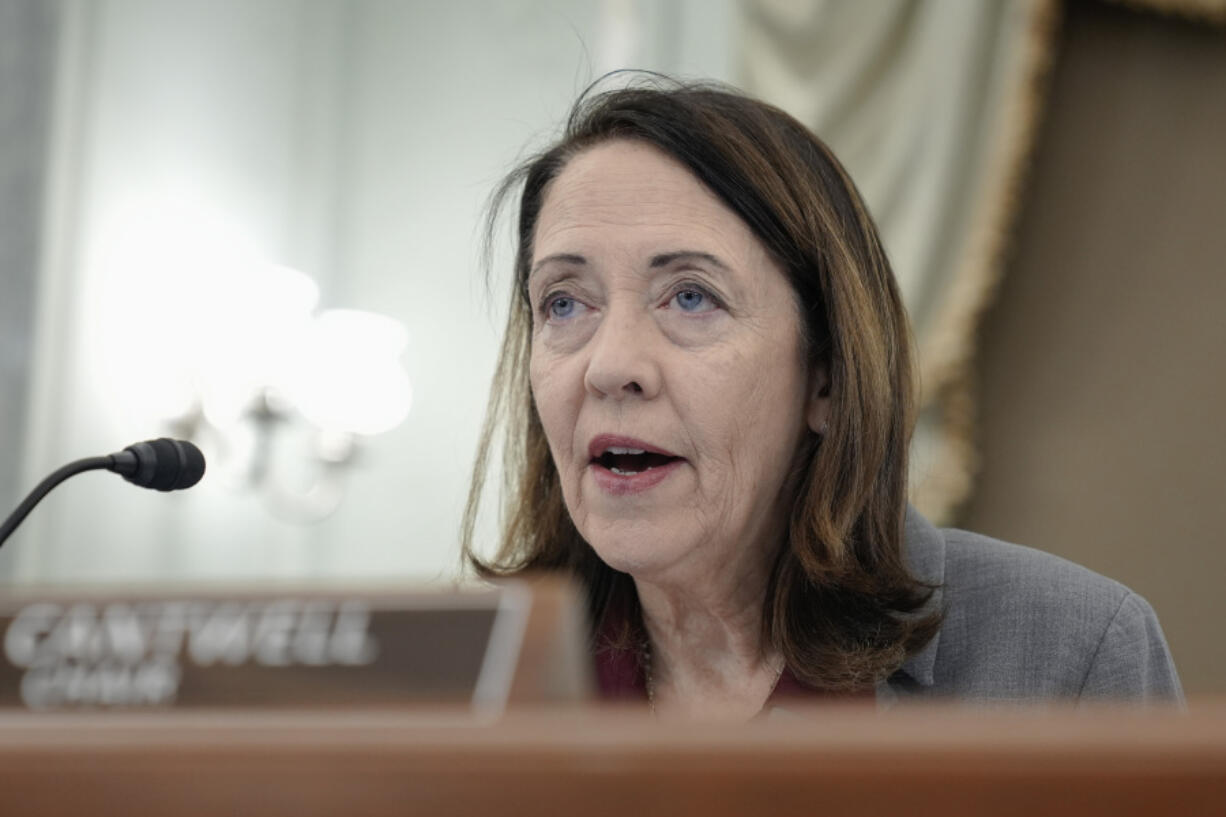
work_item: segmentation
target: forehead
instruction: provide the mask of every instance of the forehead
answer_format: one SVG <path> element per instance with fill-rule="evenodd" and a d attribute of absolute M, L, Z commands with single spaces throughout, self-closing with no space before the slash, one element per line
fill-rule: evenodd
<path fill-rule="evenodd" d="M 556 252 L 599 250 L 605 245 L 617 245 L 630 250 L 659 251 L 667 244 L 681 242 L 691 249 L 732 256 L 729 261 L 748 260 L 743 256 L 765 252 L 746 224 L 678 161 L 649 144 L 626 140 L 615 140 L 596 145 L 574 156 L 547 188 L 536 227 L 533 244 L 534 258 Z"/>

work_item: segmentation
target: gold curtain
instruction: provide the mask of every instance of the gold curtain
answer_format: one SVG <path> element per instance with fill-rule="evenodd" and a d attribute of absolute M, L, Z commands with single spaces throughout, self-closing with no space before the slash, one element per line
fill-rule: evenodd
<path fill-rule="evenodd" d="M 972 366 L 977 322 L 999 277 L 1006 236 L 1018 200 L 1021 177 L 1042 107 L 1042 87 L 1052 55 L 1058 9 L 1054 0 L 741 0 L 740 83 L 747 91 L 787 109 L 827 141 L 846 164 L 876 218 L 910 312 L 919 350 L 922 409 L 913 449 L 912 501 L 932 518 L 946 522 L 971 489 L 975 470 Z"/>

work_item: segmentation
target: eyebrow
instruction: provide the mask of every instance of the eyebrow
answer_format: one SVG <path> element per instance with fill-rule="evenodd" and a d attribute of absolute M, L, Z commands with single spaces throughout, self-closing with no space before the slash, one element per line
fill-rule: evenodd
<path fill-rule="evenodd" d="M 700 251 L 682 250 L 668 253 L 659 254 L 652 257 L 649 266 L 655 268 L 665 267 L 679 261 L 704 261 L 726 272 L 730 269 L 721 259 L 709 253 Z"/>
<path fill-rule="evenodd" d="M 587 264 L 587 258 L 579 254 L 567 253 L 556 253 L 547 256 L 537 261 L 533 266 L 529 274 L 529 278 L 539 272 L 542 267 L 552 263 L 563 263 L 582 266 Z"/>
<path fill-rule="evenodd" d="M 728 271 L 729 267 L 718 257 L 706 252 L 689 250 L 682 250 L 654 255 L 649 262 L 649 267 L 655 269 L 669 266 L 679 261 L 704 261 L 724 271 Z M 578 254 L 570 253 L 556 253 L 545 257 L 536 262 L 529 274 L 529 279 L 543 267 L 552 263 L 563 263 L 580 266 L 587 265 L 586 257 Z"/>

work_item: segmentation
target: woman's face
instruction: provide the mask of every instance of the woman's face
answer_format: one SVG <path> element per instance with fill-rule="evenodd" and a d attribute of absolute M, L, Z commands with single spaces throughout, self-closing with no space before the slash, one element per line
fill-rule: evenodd
<path fill-rule="evenodd" d="M 644 579 L 687 579 L 740 568 L 745 559 L 764 556 L 782 536 L 788 515 L 781 496 L 787 472 L 808 428 L 818 428 L 826 410 L 823 373 L 809 373 L 803 356 L 799 313 L 788 281 L 747 226 L 678 162 L 646 144 L 622 140 L 602 143 L 573 157 L 547 190 L 537 225 L 528 287 L 534 314 L 530 375 L 534 398 L 560 478 L 566 504 L 579 532 L 609 566 Z"/>

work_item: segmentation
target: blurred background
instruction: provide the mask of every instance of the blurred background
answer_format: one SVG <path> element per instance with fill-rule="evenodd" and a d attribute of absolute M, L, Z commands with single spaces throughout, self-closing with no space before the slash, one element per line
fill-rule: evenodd
<path fill-rule="evenodd" d="M 1131 585 L 1157 608 L 1189 692 L 1226 692 L 1226 643 L 1216 626 L 1226 615 L 1226 366 L 1226 47 L 1226 1 L 1212 0 L 500 0 L 0 0 L 0 515 L 59 464 L 160 435 L 192 437 L 210 457 L 207 478 L 190 492 L 156 497 L 108 476 L 84 475 L 50 495 L 0 553 L 0 582 L 15 584 L 257 582 L 452 581 L 458 576 L 457 532 L 506 307 L 508 246 L 496 243 L 488 287 L 481 252 L 485 198 L 514 162 L 549 141 L 579 91 L 610 70 L 633 67 L 729 82 L 789 110 L 829 142 L 848 165 L 878 219 L 915 323 L 924 393 L 913 480 L 914 502 L 936 519 L 1060 554 Z"/>

